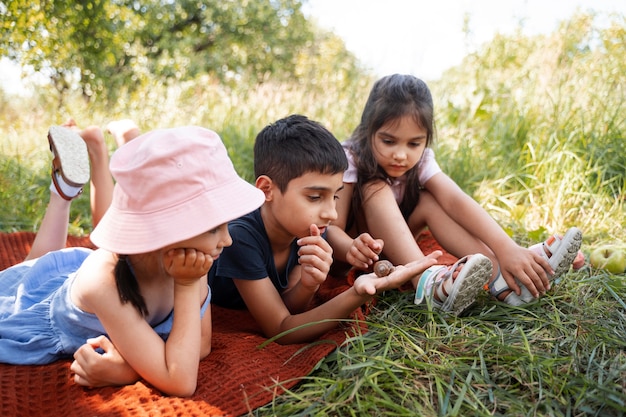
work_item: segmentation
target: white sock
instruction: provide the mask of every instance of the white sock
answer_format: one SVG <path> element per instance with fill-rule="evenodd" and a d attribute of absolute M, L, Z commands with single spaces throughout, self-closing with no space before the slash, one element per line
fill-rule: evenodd
<path fill-rule="evenodd" d="M 67 184 L 63 179 L 61 175 L 56 172 L 52 174 L 56 176 L 57 183 L 60 188 L 65 195 L 73 198 L 79 195 L 83 187 L 75 187 Z M 50 191 L 60 196 L 55 186 L 54 181 L 52 181 L 50 187 Z"/>

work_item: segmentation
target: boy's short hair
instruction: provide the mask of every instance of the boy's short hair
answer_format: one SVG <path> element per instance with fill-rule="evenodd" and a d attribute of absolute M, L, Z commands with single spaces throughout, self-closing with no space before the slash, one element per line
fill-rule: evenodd
<path fill-rule="evenodd" d="M 309 172 L 332 174 L 343 173 L 348 167 L 346 155 L 341 145 L 334 135 L 319 123 L 311 120 L 301 115 L 290 115 L 267 126 L 257 135 L 254 147 L 254 170 L 256 179 L 262 175 L 268 176 L 279 188 L 281 192 L 285 191 L 289 182 Z"/>

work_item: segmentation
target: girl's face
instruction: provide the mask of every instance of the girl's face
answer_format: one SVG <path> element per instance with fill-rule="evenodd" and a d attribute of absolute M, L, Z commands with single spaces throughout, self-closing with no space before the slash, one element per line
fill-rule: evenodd
<path fill-rule="evenodd" d="M 224 247 L 230 246 L 232 244 L 232 240 L 228 230 L 228 224 L 225 223 L 192 238 L 171 245 L 163 249 L 166 251 L 172 248 L 191 248 L 209 255 L 214 259 L 217 259 L 221 253 Z"/>
<path fill-rule="evenodd" d="M 427 131 L 418 125 L 410 114 L 388 122 L 375 132 L 372 139 L 372 146 L 373 154 L 379 166 L 392 178 L 400 177 L 415 166 L 419 161 L 427 145 Z"/>

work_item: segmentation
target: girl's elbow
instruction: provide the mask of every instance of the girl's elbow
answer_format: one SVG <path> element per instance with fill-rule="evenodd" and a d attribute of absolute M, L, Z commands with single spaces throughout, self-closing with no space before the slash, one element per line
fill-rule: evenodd
<path fill-rule="evenodd" d="M 280 345 L 288 345 L 294 343 L 290 339 L 290 333 L 285 334 L 281 337 L 277 337 L 285 332 L 278 329 L 272 329 L 270 330 L 264 330 L 263 333 L 266 338 Z"/>
<path fill-rule="evenodd" d="M 208 344 L 204 344 L 201 349 L 200 356 L 200 358 L 201 360 L 207 357 L 211 352 L 211 345 L 209 342 Z"/>
<path fill-rule="evenodd" d="M 170 396 L 174 396 L 184 398 L 191 397 L 195 393 L 197 386 L 197 379 L 193 379 L 195 380 L 182 383 L 176 385 L 170 389 L 164 391 L 164 393 Z"/>
<path fill-rule="evenodd" d="M 277 344 L 282 345 L 289 345 L 294 343 L 294 342 L 290 340 L 286 337 L 282 337 L 275 340 Z"/>

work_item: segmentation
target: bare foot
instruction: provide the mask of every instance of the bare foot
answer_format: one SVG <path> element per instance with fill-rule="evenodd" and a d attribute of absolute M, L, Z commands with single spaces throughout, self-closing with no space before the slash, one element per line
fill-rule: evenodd
<path fill-rule="evenodd" d="M 106 129 L 115 139 L 118 146 L 119 147 L 127 143 L 138 136 L 141 132 L 135 122 L 130 119 L 123 119 L 121 120 L 113 121 L 107 124 Z"/>
<path fill-rule="evenodd" d="M 69 118 L 62 126 L 72 129 L 78 133 L 86 144 L 90 161 L 92 164 L 104 155 L 108 155 L 108 149 L 101 128 L 95 125 L 89 126 L 85 129 L 81 129 L 73 118 Z"/>

